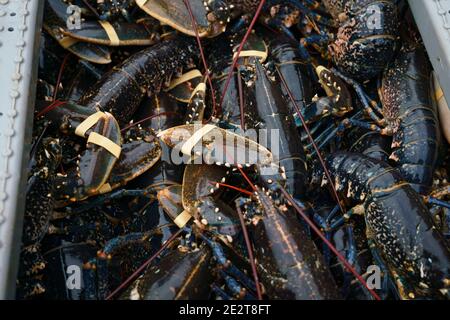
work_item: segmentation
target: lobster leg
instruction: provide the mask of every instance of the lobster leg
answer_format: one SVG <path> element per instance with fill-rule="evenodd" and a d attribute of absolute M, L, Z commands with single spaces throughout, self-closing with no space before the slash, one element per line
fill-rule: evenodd
<path fill-rule="evenodd" d="M 337 136 L 338 132 L 339 132 L 337 128 L 330 128 L 330 131 L 329 129 L 328 134 L 321 134 L 321 135 L 318 140 L 317 138 L 315 144 L 316 142 L 317 147 L 319 150 L 326 146 L 331 140 Z M 313 149 L 311 153 L 310 152 L 310 157 L 313 157 L 316 153 L 315 149 L 314 151 Z M 313 147 L 312 144 L 310 144 L 306 146 L 309 149 Z"/>
<path fill-rule="evenodd" d="M 450 185 L 446 185 L 446 186 L 440 188 L 433 191 L 427 196 L 423 197 L 425 202 L 433 205 L 450 209 L 450 203 L 446 201 L 443 201 L 442 198 L 443 198 L 450 195 Z"/>
<path fill-rule="evenodd" d="M 378 267 L 380 268 L 382 276 L 382 282 L 380 290 L 380 298 L 384 300 L 386 299 L 389 292 L 390 287 L 389 283 L 393 280 L 390 278 L 388 269 L 381 257 L 376 246 L 376 245 L 372 239 L 368 237 L 368 239 L 369 247 L 375 262 Z M 395 286 L 392 286 L 392 287 L 396 292 Z"/>
<path fill-rule="evenodd" d="M 331 241 L 332 235 L 332 231 L 333 231 L 330 225 L 330 223 L 335 215 L 339 210 L 339 206 L 337 205 L 328 213 L 325 219 L 320 215 L 316 212 L 314 213 L 313 218 L 316 224 L 318 224 L 321 229 L 322 229 L 327 240 Z M 329 265 L 330 263 L 331 255 L 330 249 L 324 242 L 323 247 L 323 252 L 324 258 L 327 264 Z"/>
<path fill-rule="evenodd" d="M 355 264 L 357 255 L 358 255 L 357 251 L 356 242 L 354 238 L 353 225 L 349 224 L 345 226 L 345 230 L 348 238 L 348 242 L 346 252 L 346 259 L 353 267 Z M 351 284 L 352 274 L 348 272 L 345 270 L 344 278 L 343 291 L 345 293 L 349 291 L 350 289 Z M 347 294 L 344 295 L 347 296 Z"/>
<path fill-rule="evenodd" d="M 325 97 L 317 98 L 309 105 L 300 111 L 305 122 L 307 123 L 318 120 L 331 114 L 337 116 L 341 116 L 351 111 L 352 109 L 352 100 L 350 92 L 347 89 L 344 82 L 332 72 L 322 66 L 317 66 L 316 71 L 320 83 L 327 95 Z M 295 112 L 294 117 L 297 126 L 299 126 L 302 122 L 298 113 L 299 112 Z"/>
<path fill-rule="evenodd" d="M 301 39 L 300 42 L 305 46 L 317 45 L 321 46 L 326 45 L 330 40 L 330 36 L 327 34 L 322 32 L 319 34 L 311 35 L 307 37 Z"/>
<path fill-rule="evenodd" d="M 447 185 L 431 192 L 430 195 L 431 196 L 435 198 L 437 198 L 441 199 L 442 197 L 450 195 L 450 185 Z"/>
<path fill-rule="evenodd" d="M 368 96 L 364 91 L 361 85 L 357 82 L 349 77 L 346 76 L 334 68 L 330 71 L 353 87 L 359 99 L 363 105 L 364 110 L 367 115 L 381 128 L 385 127 L 385 120 L 379 117 L 380 114 L 382 117 L 382 110 L 374 101 L 370 102 L 370 98 Z M 376 114 L 375 111 L 378 112 L 379 115 Z"/>
<path fill-rule="evenodd" d="M 316 224 L 318 224 L 324 233 L 325 237 L 330 241 L 332 241 L 333 236 L 337 230 L 344 227 L 348 237 L 348 246 L 346 254 L 346 258 L 349 263 L 353 265 L 355 261 L 357 254 L 357 249 L 354 237 L 353 236 L 353 230 L 352 225 L 346 223 L 354 214 L 361 213 L 361 207 L 357 206 L 353 208 L 347 212 L 342 216 L 334 218 L 339 211 L 340 207 L 337 205 L 323 218 L 319 213 L 315 212 L 313 218 Z M 329 266 L 330 263 L 330 250 L 328 246 L 324 244 L 323 247 L 323 254 L 326 262 Z"/>
<path fill-rule="evenodd" d="M 335 220 L 332 221 L 330 225 L 331 230 L 335 230 L 340 227 L 350 219 L 353 215 L 354 214 L 360 210 L 359 207 L 354 207 L 348 211 L 343 215 Z"/>
<path fill-rule="evenodd" d="M 120 268 L 126 273 L 133 271 L 136 267 L 140 265 L 153 250 L 151 244 L 151 232 L 138 232 L 127 234 L 123 236 L 119 236 L 108 241 L 105 245 L 102 250 L 98 251 L 96 257 L 92 259 L 84 266 L 85 272 L 94 283 L 89 283 L 89 289 L 87 298 L 92 299 L 104 299 L 108 296 L 110 288 L 112 287 L 111 280 L 121 280 L 119 279 L 112 279 L 110 275 L 112 269 L 117 259 L 119 259 Z M 135 254 L 128 259 L 127 252 L 134 249 L 135 246 L 137 254 Z M 131 257 L 133 266 L 122 267 L 128 264 Z"/>
<path fill-rule="evenodd" d="M 223 249 L 219 243 L 210 239 L 203 235 L 200 235 L 203 241 L 212 249 L 213 255 L 216 259 L 218 264 L 221 266 L 224 273 L 237 279 L 248 288 L 254 292 L 256 290 L 255 283 L 245 274 L 239 269 L 231 263 L 231 261 L 227 259 L 223 250 Z M 233 280 L 230 280 L 230 284 L 233 284 Z M 234 284 L 230 287 L 235 287 Z"/>
<path fill-rule="evenodd" d="M 255 300 L 255 297 L 251 294 L 250 294 L 232 277 L 223 271 L 221 269 L 219 272 L 220 275 L 224 280 L 228 289 L 232 292 L 233 296 L 240 298 L 242 298 L 245 300 Z"/>
<path fill-rule="evenodd" d="M 314 220 L 316 224 L 318 224 L 321 229 L 323 229 L 324 233 L 325 236 L 328 241 L 331 241 L 332 234 L 329 227 L 328 221 L 322 218 L 319 214 L 315 213 L 313 217 Z M 323 244 L 323 256 L 326 263 L 328 266 L 330 263 L 330 259 L 331 259 L 329 247 L 325 244 Z"/>
<path fill-rule="evenodd" d="M 247 288 L 252 292 L 256 292 L 256 286 L 254 282 L 228 259 L 222 246 L 215 240 L 207 236 L 201 231 L 206 229 L 208 233 L 221 238 L 225 235 L 227 240 L 236 238 L 235 232 L 228 230 L 233 228 L 233 221 L 230 220 L 235 212 L 228 212 L 227 207 L 219 201 L 215 201 L 210 195 L 206 195 L 211 193 L 208 183 L 204 190 L 208 194 L 203 194 L 197 190 L 198 194 L 192 195 L 192 189 L 199 189 L 195 187 L 191 188 L 184 184 L 183 189 L 172 187 L 162 190 L 158 194 L 158 200 L 163 207 L 166 214 L 170 216 L 179 227 L 184 227 L 189 234 L 198 236 L 211 250 L 213 256 L 219 268 L 219 273 L 221 277 L 225 282 L 226 286 L 234 295 L 232 296 L 247 299 L 255 299 L 252 294 L 247 293 Z M 196 172 L 201 172 L 205 173 L 209 166 L 204 166 L 188 165 L 183 180 L 191 184 L 196 182 L 192 181 L 198 178 L 199 174 Z M 181 223 L 179 219 L 188 213 L 189 217 L 186 222 L 190 221 L 193 215 L 196 219 L 192 228 Z M 213 170 L 206 178 L 206 181 L 215 180 L 223 175 L 222 170 Z M 222 291 L 217 290 L 219 295 L 223 298 L 227 298 Z M 199 180 L 198 184 L 202 184 Z"/>
<path fill-rule="evenodd" d="M 97 288 L 97 275 L 93 266 L 90 262 L 87 263 L 83 265 L 83 270 L 82 272 L 85 285 L 84 292 L 84 298 L 87 300 L 93 300 L 97 299 L 98 295 Z"/>
<path fill-rule="evenodd" d="M 353 228 L 351 225 L 347 225 L 346 228 L 346 229 L 348 236 L 348 243 L 349 243 L 346 257 L 347 261 L 352 265 L 354 265 L 357 254 L 356 242 L 355 241 L 354 237 Z"/>
<path fill-rule="evenodd" d="M 428 196 L 425 196 L 424 198 L 426 203 L 439 206 L 450 209 L 450 203 L 445 201 L 440 200 L 436 198 Z"/>
<path fill-rule="evenodd" d="M 308 105 L 305 109 L 301 110 L 302 116 L 306 124 L 316 121 L 322 118 L 331 114 L 332 108 L 332 100 L 328 97 L 322 97 L 316 101 Z M 294 117 L 297 127 L 301 127 L 303 125 L 299 116 L 296 112 Z"/>
<path fill-rule="evenodd" d="M 332 126 L 324 130 L 315 140 L 320 150 L 326 145 L 332 141 L 336 136 L 338 145 L 341 141 L 341 138 L 346 130 L 355 127 L 361 128 L 366 130 L 370 132 L 375 132 L 384 136 L 388 136 L 389 132 L 385 128 L 381 128 L 374 124 L 369 123 L 365 121 L 361 120 L 362 110 L 355 114 L 350 118 L 343 119 L 336 127 Z M 311 150 L 312 146 L 313 145 L 309 144 L 305 146 L 307 150 Z M 312 149 L 311 156 L 315 155 L 316 151 Z"/>
<path fill-rule="evenodd" d="M 371 131 L 382 133 L 382 129 L 377 126 L 373 124 L 368 123 L 364 121 L 354 119 L 356 115 L 351 118 L 347 118 L 341 121 L 337 127 L 338 128 L 331 128 L 326 131 L 325 130 L 317 140 L 316 138 L 316 143 L 319 149 L 323 148 L 326 145 L 331 142 L 331 140 L 337 137 L 338 139 L 338 143 L 340 142 L 340 138 L 346 130 L 352 127 L 359 127 Z M 311 154 L 312 156 L 316 154 L 314 149 Z M 312 147 L 309 144 L 307 147 L 308 148 Z"/>
<path fill-rule="evenodd" d="M 219 297 L 224 300 L 232 300 L 232 297 L 216 284 L 213 284 L 211 287 L 214 293 Z"/>
<path fill-rule="evenodd" d="M 327 128 L 317 136 L 314 140 L 319 150 L 327 143 L 322 143 L 326 137 L 331 136 L 336 136 L 337 132 L 337 128 L 333 126 L 330 126 Z M 321 124 L 319 123 L 318 125 L 314 127 L 311 131 L 311 133 L 315 133 L 316 131 L 320 131 Z M 304 149 L 309 150 L 313 149 L 313 145 L 310 141 L 308 144 L 307 142 Z M 305 140 L 309 138 L 306 137 L 302 138 L 302 142 L 304 142 L 305 144 Z M 310 156 L 315 154 L 315 150 L 314 149 L 310 155 Z"/>
<path fill-rule="evenodd" d="M 288 0 L 284 2 L 286 2 L 292 5 L 298 9 L 317 22 L 324 25 L 329 26 L 333 26 L 335 25 L 334 21 L 328 18 L 323 16 L 307 6 L 300 0 Z M 317 5 L 317 2 L 313 1 L 307 1 L 309 5 L 313 7 Z"/>

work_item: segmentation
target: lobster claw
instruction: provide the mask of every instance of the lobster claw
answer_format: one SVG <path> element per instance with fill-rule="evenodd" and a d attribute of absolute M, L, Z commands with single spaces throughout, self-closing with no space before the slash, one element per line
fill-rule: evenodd
<path fill-rule="evenodd" d="M 183 212 L 182 197 L 182 186 L 177 184 L 176 184 L 160 190 L 157 193 L 157 198 L 160 205 L 163 209 L 166 214 L 174 221 L 180 213 Z"/>
<path fill-rule="evenodd" d="M 124 143 L 122 145 L 122 151 L 120 157 L 115 164 L 107 182 L 99 191 L 101 193 L 105 193 L 124 185 L 133 179 L 137 177 L 152 167 L 160 160 L 162 153 L 161 147 L 159 141 L 151 128 L 136 128 L 138 127 L 128 129 L 123 136 Z"/>
<path fill-rule="evenodd" d="M 64 199 L 72 201 L 79 201 L 98 193 L 107 181 L 116 162 L 120 155 L 122 142 L 122 138 L 119 125 L 113 116 L 107 112 L 97 119 L 97 121 L 91 129 L 87 130 L 83 135 L 88 133 L 88 138 L 85 151 L 81 154 L 76 166 L 65 175 L 59 175 L 56 182 L 57 188 L 57 199 L 61 200 Z"/>
<path fill-rule="evenodd" d="M 154 44 L 155 42 L 159 40 L 159 36 L 156 24 L 145 24 L 145 29 L 141 24 L 124 22 L 109 22 L 99 20 L 101 21 L 87 21 L 83 22 L 83 28 L 71 30 L 62 29 L 61 31 L 64 35 L 80 41 L 99 45 L 112 46 L 137 45 L 141 46 Z"/>
<path fill-rule="evenodd" d="M 67 6 L 64 2 L 57 0 L 50 0 L 45 1 L 44 14 L 48 18 L 44 19 L 43 27 L 51 36 L 57 40 L 60 45 L 80 58 L 98 64 L 107 64 L 111 62 L 111 56 L 108 47 L 96 44 L 83 42 L 70 36 L 65 35 L 62 31 L 67 27 L 67 23 L 69 16 L 67 13 Z"/>
<path fill-rule="evenodd" d="M 183 0 L 174 0 L 169 2 L 164 0 L 135 0 L 138 6 L 147 13 L 158 20 L 162 23 L 166 24 L 183 33 L 192 36 L 196 36 L 192 23 L 192 19 L 189 10 Z M 198 33 L 200 37 L 213 37 L 225 31 L 225 25 L 222 20 L 217 19 L 214 15 L 209 13 L 209 9 L 205 5 L 203 0 L 193 0 L 189 1 L 192 13 L 197 25 Z"/>
<path fill-rule="evenodd" d="M 187 162 L 189 162 L 189 157 L 193 158 L 194 164 L 201 164 L 203 160 L 207 164 L 215 164 L 219 165 L 223 164 L 228 167 L 233 166 L 267 165 L 273 163 L 273 155 L 268 149 L 247 137 L 239 135 L 210 124 L 205 125 L 197 124 L 190 124 L 173 127 L 159 133 L 158 137 L 170 147 L 174 149 L 171 156 L 177 156 L 177 151 L 188 157 Z M 174 162 L 180 160 L 173 158 Z"/>
<path fill-rule="evenodd" d="M 352 103 L 352 98 L 351 94 L 346 86 L 345 82 L 329 70 L 321 65 L 316 68 L 316 72 L 319 78 L 319 81 L 322 87 L 326 91 L 327 97 L 331 99 L 331 106 L 333 110 L 333 114 L 338 116 L 342 116 L 349 112 L 353 110 Z"/>
<path fill-rule="evenodd" d="M 227 174 L 227 168 L 218 166 L 198 165 L 186 165 L 183 178 L 182 197 L 183 208 L 193 214 L 197 213 L 199 206 L 199 200 L 200 200 L 210 196 L 219 188 L 218 182 L 224 182 Z"/>
<path fill-rule="evenodd" d="M 149 266 L 142 277 L 138 278 L 118 299 L 125 300 L 187 300 L 208 299 L 210 292 L 210 287 L 213 283 L 214 279 L 209 271 L 212 253 L 208 246 L 202 246 L 198 250 L 185 252 L 179 249 L 169 251 L 166 255 L 162 256 L 158 264 Z"/>

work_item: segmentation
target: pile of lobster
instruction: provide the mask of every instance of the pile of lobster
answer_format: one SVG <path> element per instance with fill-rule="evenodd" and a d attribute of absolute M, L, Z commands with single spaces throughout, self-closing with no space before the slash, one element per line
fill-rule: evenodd
<path fill-rule="evenodd" d="M 448 128 L 444 115 L 448 108 L 405 0 L 367 0 L 45 0 L 32 141 L 17 292 L 17 298 L 74 299 L 446 299 L 450 298 L 450 228 Z"/>

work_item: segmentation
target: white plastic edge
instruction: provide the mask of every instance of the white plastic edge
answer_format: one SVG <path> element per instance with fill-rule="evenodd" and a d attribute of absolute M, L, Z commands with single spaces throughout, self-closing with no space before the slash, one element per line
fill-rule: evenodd
<path fill-rule="evenodd" d="M 37 72 L 37 58 L 44 0 L 0 0 L 0 299 L 14 299 L 22 231 L 23 213 L 25 202 L 26 179 L 27 175 L 26 168 L 28 161 L 33 121 L 33 113 Z"/>
<path fill-rule="evenodd" d="M 450 0 L 409 0 L 410 6 L 426 47 L 430 60 L 437 75 L 440 84 L 443 90 L 447 101 L 450 101 L 450 13 Z"/>

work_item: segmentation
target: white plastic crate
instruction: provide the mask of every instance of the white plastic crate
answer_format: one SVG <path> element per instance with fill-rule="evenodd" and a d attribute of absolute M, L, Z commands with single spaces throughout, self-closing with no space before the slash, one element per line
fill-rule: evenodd
<path fill-rule="evenodd" d="M 37 71 L 37 60 L 44 0 L 0 0 L 0 162 L 0 299 L 13 299 L 15 294 L 15 285 L 21 239 L 24 204 L 25 204 L 26 169 L 30 148 L 31 133 Z M 437 74 L 447 100 L 450 101 L 450 0 L 409 0 L 410 5 L 426 46 L 430 59 Z"/>
<path fill-rule="evenodd" d="M 447 101 L 450 101 L 450 14 L 450 0 L 409 0 L 410 6 L 426 47 L 430 60 L 437 75 L 441 86 L 443 90 Z"/>
<path fill-rule="evenodd" d="M 14 298 L 18 262 L 21 239 L 24 204 L 25 202 L 26 168 L 29 156 L 37 73 L 37 58 L 42 18 L 43 0 L 0 0 L 0 299 L 10 299 Z"/>

